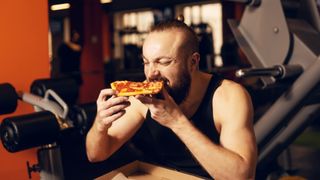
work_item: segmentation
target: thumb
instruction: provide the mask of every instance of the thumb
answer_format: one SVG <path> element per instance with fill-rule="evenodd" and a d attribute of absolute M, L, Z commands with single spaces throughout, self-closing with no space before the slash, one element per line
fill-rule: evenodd
<path fill-rule="evenodd" d="M 166 99 L 172 99 L 172 98 L 168 92 L 166 88 L 163 88 L 161 93 L 162 93 L 163 98 Z"/>

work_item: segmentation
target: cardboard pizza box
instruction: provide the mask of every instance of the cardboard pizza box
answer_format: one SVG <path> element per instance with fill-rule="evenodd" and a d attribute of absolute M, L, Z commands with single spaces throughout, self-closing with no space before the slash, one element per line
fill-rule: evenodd
<path fill-rule="evenodd" d="M 130 163 L 112 171 L 108 173 L 97 178 L 95 179 L 98 180 L 174 180 L 178 179 L 189 180 L 197 180 L 204 179 L 199 177 L 184 173 L 174 170 L 158 166 L 144 162 L 139 161 L 135 161 L 131 163 Z"/>

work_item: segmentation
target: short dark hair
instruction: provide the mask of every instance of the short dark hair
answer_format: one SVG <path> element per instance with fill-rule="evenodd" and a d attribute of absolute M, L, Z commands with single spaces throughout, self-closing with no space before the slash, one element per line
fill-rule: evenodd
<path fill-rule="evenodd" d="M 150 33 L 154 32 L 158 32 L 175 29 L 180 30 L 186 35 L 186 41 L 184 47 L 184 48 L 188 48 L 188 51 L 192 51 L 192 53 L 197 52 L 199 52 L 199 41 L 197 36 L 194 30 L 189 26 L 183 22 L 179 20 L 173 19 L 175 20 L 170 20 L 161 22 L 157 24 L 151 28 Z"/>

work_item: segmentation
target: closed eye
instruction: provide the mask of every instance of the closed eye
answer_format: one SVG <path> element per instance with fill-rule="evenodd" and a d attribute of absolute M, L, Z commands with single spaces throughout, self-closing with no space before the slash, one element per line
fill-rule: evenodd
<path fill-rule="evenodd" d="M 169 65 L 171 62 L 172 61 L 168 61 L 166 62 L 159 62 L 160 65 L 165 66 Z"/>
<path fill-rule="evenodd" d="M 163 66 L 167 66 L 171 64 L 174 60 L 172 59 L 162 59 L 158 61 L 158 64 Z"/>
<path fill-rule="evenodd" d="M 163 66 L 167 66 L 171 64 L 171 63 L 176 61 L 175 60 L 174 58 L 164 57 L 158 57 L 160 58 L 156 58 L 154 61 L 150 61 L 145 58 L 143 58 L 143 60 L 142 65 L 146 66 L 152 63 L 155 65 Z"/>

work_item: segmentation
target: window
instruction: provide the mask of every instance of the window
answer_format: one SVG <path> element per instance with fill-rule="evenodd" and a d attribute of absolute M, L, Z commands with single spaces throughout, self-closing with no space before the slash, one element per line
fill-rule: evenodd
<path fill-rule="evenodd" d="M 213 50 L 215 58 L 214 63 L 215 66 L 222 66 L 222 61 L 220 55 L 220 50 L 223 42 L 222 27 L 222 7 L 220 3 L 210 3 L 212 4 L 192 5 L 187 5 L 183 7 L 183 14 L 185 19 L 185 23 L 189 25 L 197 25 L 201 23 L 204 23 L 209 24 L 212 29 L 212 37 L 214 45 L 213 46 Z"/>

